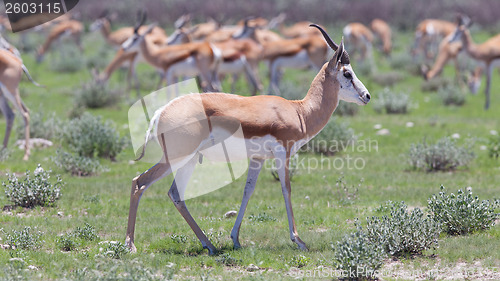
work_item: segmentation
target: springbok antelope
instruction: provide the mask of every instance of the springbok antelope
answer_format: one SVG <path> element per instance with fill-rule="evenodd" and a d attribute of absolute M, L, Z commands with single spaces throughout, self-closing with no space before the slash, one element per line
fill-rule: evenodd
<path fill-rule="evenodd" d="M 5 117 L 6 119 L 6 129 L 2 147 L 7 147 L 12 128 L 15 115 L 9 106 L 8 102 L 9 100 L 20 113 L 24 121 L 25 139 L 25 152 L 23 160 L 28 160 L 30 153 L 30 126 L 29 122 L 30 118 L 29 111 L 21 99 L 19 91 L 19 85 L 24 71 L 30 80 L 35 83 L 29 75 L 29 73 L 19 57 L 9 49 L 0 48 L 0 109 Z"/>
<path fill-rule="evenodd" d="M 320 26 L 312 25 L 320 29 L 329 46 L 335 51 L 333 58 L 323 65 L 311 84 L 306 96 L 302 100 L 290 101 L 280 97 L 263 95 L 250 97 L 221 93 L 207 93 L 200 95 L 186 95 L 173 100 L 156 112 L 151 120 L 145 140 L 148 140 L 152 130 L 164 153 L 162 160 L 145 172 L 132 180 L 130 203 L 126 240 L 126 244 L 132 252 L 136 251 L 134 240 L 135 225 L 138 206 L 143 192 L 155 182 L 176 171 L 173 183 L 168 193 L 176 208 L 186 221 L 209 254 L 216 254 L 216 249 L 203 232 L 189 212 L 182 195 L 200 157 L 212 158 L 208 150 L 213 144 L 226 138 L 232 126 L 236 124 L 242 127 L 246 149 L 241 155 L 236 155 L 231 158 L 250 159 L 248 174 L 241 206 L 231 234 L 235 249 L 241 247 L 239 240 L 239 231 L 248 202 L 255 188 L 256 182 L 265 159 L 276 158 L 278 163 L 278 171 L 287 214 L 290 238 L 301 250 L 307 250 L 306 244 L 299 238 L 292 209 L 289 169 L 289 160 L 300 148 L 322 130 L 341 100 L 364 105 L 370 101 L 370 94 L 364 85 L 356 76 L 350 64 L 349 57 L 344 48 L 343 39 L 339 47 Z M 146 141 L 139 159 L 143 156 L 148 141 Z M 166 143 L 174 145 L 167 148 Z"/>
<path fill-rule="evenodd" d="M 201 79 L 201 87 L 205 90 L 213 90 L 217 87 L 214 81 L 214 69 L 216 69 L 220 60 L 220 51 L 208 42 L 195 42 L 178 45 L 166 46 L 157 46 L 150 37 L 146 36 L 154 29 L 155 24 L 150 25 L 144 33 L 139 34 L 139 27 L 146 21 L 146 16 L 144 13 L 142 19 L 134 29 L 134 34 L 122 44 L 123 50 L 127 52 L 140 52 L 147 62 L 162 72 L 162 77 L 158 86 L 159 88 L 165 78 L 167 85 L 174 83 L 176 78 L 182 75 L 195 76 L 200 75 Z"/>
<path fill-rule="evenodd" d="M 431 59 L 433 56 L 433 50 L 439 39 L 447 36 L 455 30 L 456 24 L 451 22 L 442 20 L 434 19 L 426 19 L 419 23 L 417 27 L 415 32 L 414 43 L 411 52 L 413 60 L 416 60 L 417 56 L 421 51 L 427 59 Z"/>
<path fill-rule="evenodd" d="M 358 22 L 354 22 L 346 25 L 343 30 L 343 32 L 347 45 L 352 45 L 351 54 L 355 51 L 360 52 L 360 60 L 363 61 L 367 59 L 372 60 L 372 51 L 373 33 L 363 24 Z"/>
<path fill-rule="evenodd" d="M 390 55 L 392 48 L 392 34 L 390 26 L 383 20 L 377 18 L 371 21 L 370 27 L 373 32 L 380 40 L 382 44 L 382 48 L 381 48 L 383 52 L 386 56 L 390 56 Z"/>
<path fill-rule="evenodd" d="M 430 69 L 425 65 L 422 65 L 421 70 L 425 80 L 429 80 L 435 77 L 441 73 L 445 64 L 450 60 L 454 60 L 455 66 L 456 76 L 457 82 L 460 78 L 460 68 L 458 60 L 458 54 L 464 49 L 461 41 L 453 42 L 449 42 L 452 37 L 452 33 L 442 40 L 439 46 L 438 53 L 435 61 L 433 65 Z"/>
<path fill-rule="evenodd" d="M 69 20 L 60 22 L 53 27 L 50 32 L 44 44 L 37 49 L 36 60 L 39 64 L 41 62 L 44 56 L 54 41 L 60 38 L 64 35 L 71 35 L 79 49 L 83 52 L 83 46 L 82 48 L 80 37 L 83 30 L 83 25 L 81 22 L 74 20 Z"/>
<path fill-rule="evenodd" d="M 296 68 L 303 69 L 307 68 L 320 69 L 326 60 L 328 49 L 327 45 L 323 38 L 319 36 L 300 37 L 292 39 L 284 39 L 268 42 L 259 41 L 256 33 L 259 29 L 245 25 L 243 30 L 239 36 L 234 39 L 249 38 L 260 44 L 263 47 L 260 55 L 260 60 L 269 60 L 269 71 L 270 82 L 269 89 L 269 93 L 274 93 L 280 95 L 279 84 L 282 70 L 285 68 Z"/>
<path fill-rule="evenodd" d="M 465 49 L 469 56 L 478 61 L 484 63 L 486 72 L 485 104 L 485 109 L 488 109 L 490 104 L 490 94 L 491 78 L 493 69 L 497 63 L 500 63 L 500 33 L 481 44 L 476 44 L 472 38 L 468 28 L 472 25 L 472 21 L 467 17 L 463 16 L 459 16 L 459 23 L 451 37 L 450 42 L 454 42 L 461 41 Z"/>

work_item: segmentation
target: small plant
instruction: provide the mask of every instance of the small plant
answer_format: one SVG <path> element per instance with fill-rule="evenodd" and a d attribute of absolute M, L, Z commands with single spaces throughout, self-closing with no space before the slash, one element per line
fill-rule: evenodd
<path fill-rule="evenodd" d="M 99 160 L 83 156 L 76 155 L 60 150 L 55 151 L 57 156 L 51 157 L 52 161 L 60 168 L 67 172 L 69 172 L 73 175 L 82 177 L 95 175 L 103 171 L 108 170 L 100 164 Z"/>
<path fill-rule="evenodd" d="M 0 162 L 3 162 L 7 160 L 10 156 L 10 150 L 7 148 L 4 148 L 0 149 Z"/>
<path fill-rule="evenodd" d="M 445 232 L 451 235 L 461 235 L 473 233 L 479 231 L 488 229 L 495 224 L 495 220 L 500 216 L 500 213 L 495 213 L 496 208 L 500 208 L 500 200 L 491 201 L 487 200 L 479 200 L 478 196 L 473 196 L 470 189 L 465 192 L 459 189 L 456 195 L 453 193 L 447 195 L 445 188 L 441 185 L 441 190 L 438 195 L 434 195 L 428 199 L 428 208 L 433 214 L 434 220 L 442 224 Z"/>
<path fill-rule="evenodd" d="M 116 259 L 121 259 L 125 254 L 129 253 L 129 250 L 125 244 L 121 242 L 115 241 L 103 241 L 98 244 L 103 246 L 98 250 L 104 255 L 104 256 Z"/>
<path fill-rule="evenodd" d="M 272 221 L 276 221 L 277 219 L 266 213 L 260 213 L 257 215 L 253 215 L 253 214 L 248 217 L 250 221 L 257 222 L 263 222 Z"/>
<path fill-rule="evenodd" d="M 67 47 L 66 45 L 62 45 L 57 53 L 52 54 L 53 58 L 50 63 L 50 69 L 57 72 L 75 72 L 81 70 L 85 65 L 85 60 L 82 53 L 75 47 Z"/>
<path fill-rule="evenodd" d="M 377 245 L 381 245 L 388 254 L 395 256 L 410 254 L 421 254 L 424 250 L 438 247 L 438 238 L 441 231 L 440 224 L 436 222 L 431 218 L 427 216 L 418 208 L 408 211 L 406 205 L 403 201 L 401 204 L 395 204 L 390 207 L 390 214 L 379 217 L 375 216 L 367 219 L 367 234 L 371 242 Z"/>
<path fill-rule="evenodd" d="M 23 180 L 19 180 L 15 174 L 7 174 L 8 178 L 7 183 L 2 183 L 5 188 L 6 197 L 15 205 L 27 208 L 32 208 L 35 206 L 54 206 L 56 200 L 58 200 L 61 195 L 61 189 L 64 184 L 62 180 L 59 176 L 56 176 L 56 180 L 54 183 L 50 181 L 50 176 L 51 170 L 47 171 L 42 168 L 40 164 L 39 164 L 32 175 L 29 170 L 26 172 L 26 176 Z"/>
<path fill-rule="evenodd" d="M 127 143 L 125 138 L 121 138 L 113 122 L 108 120 L 103 122 L 101 117 L 96 117 L 88 113 L 84 113 L 81 117 L 69 121 L 63 133 L 63 142 L 68 144 L 71 149 L 79 155 L 92 158 L 95 157 L 108 158 L 112 160 L 121 152 Z"/>
<path fill-rule="evenodd" d="M 410 165 L 414 169 L 425 169 L 428 171 L 445 171 L 454 170 L 460 167 L 465 167 L 476 157 L 472 151 L 472 144 L 470 143 L 465 146 L 459 146 L 456 140 L 449 137 L 440 138 L 435 144 L 428 144 L 424 138 L 423 142 L 411 145 L 408 155 Z"/>
<path fill-rule="evenodd" d="M 342 205 L 344 205 L 353 204 L 354 202 L 358 197 L 358 190 L 361 185 L 363 181 L 363 179 L 361 179 L 359 184 L 357 186 L 351 185 L 350 185 L 345 181 L 344 177 L 343 173 L 337 180 L 335 186 L 336 188 L 334 197 L 339 200 Z"/>
<path fill-rule="evenodd" d="M 431 80 L 422 82 L 421 89 L 424 92 L 436 92 L 440 89 L 448 86 L 449 85 L 454 84 L 449 80 L 451 79 L 440 77 L 436 77 L 432 79 Z"/>
<path fill-rule="evenodd" d="M 181 244 L 183 244 L 187 242 L 187 236 L 180 234 L 182 235 L 173 234 L 171 236 L 170 234 L 170 239 L 176 243 Z"/>
<path fill-rule="evenodd" d="M 299 155 L 297 152 L 296 154 L 291 157 L 290 156 L 289 171 L 289 177 L 291 181 L 298 172 L 299 168 Z M 275 180 L 280 181 L 279 177 L 278 170 L 276 166 L 276 159 L 272 159 L 271 173 L 275 179 Z"/>
<path fill-rule="evenodd" d="M 330 118 L 327 124 L 322 131 L 311 140 L 307 145 L 307 149 L 315 153 L 325 154 L 323 155 L 331 156 L 338 152 L 342 151 L 354 143 L 356 139 L 353 129 L 349 127 L 347 123 L 338 122 L 337 118 Z"/>
<path fill-rule="evenodd" d="M 373 101 L 373 107 L 376 112 L 380 113 L 384 112 L 388 114 L 408 114 L 410 107 L 410 98 L 408 94 L 400 92 L 394 92 L 386 88 L 377 95 L 377 99 Z"/>
<path fill-rule="evenodd" d="M 30 138 L 39 138 L 48 140 L 52 140 L 58 137 L 60 131 L 63 126 L 63 121 L 56 117 L 54 113 L 46 117 L 44 113 L 40 110 L 33 112 L 30 116 Z M 16 133 L 17 139 L 24 139 L 24 126 L 16 126 Z"/>
<path fill-rule="evenodd" d="M 228 253 L 224 253 L 214 260 L 218 263 L 222 265 L 229 266 L 237 266 L 242 264 L 244 262 L 240 259 L 237 259 L 233 257 Z"/>
<path fill-rule="evenodd" d="M 292 267 L 300 268 L 306 266 L 309 262 L 310 260 L 311 259 L 303 255 L 294 255 L 290 261 L 287 263 Z"/>
<path fill-rule="evenodd" d="M 438 94 L 441 98 L 443 102 L 444 105 L 451 105 L 460 106 L 464 104 L 466 99 L 467 93 L 466 91 L 459 87 L 453 86 L 450 84 L 448 85 L 443 87 L 438 90 Z"/>
<path fill-rule="evenodd" d="M 355 232 L 345 236 L 333 246 L 334 252 L 334 261 L 335 259 L 337 269 L 349 274 L 347 279 L 354 280 L 376 280 L 375 272 L 382 266 L 385 255 L 383 248 L 379 244 L 371 243 L 367 235 L 360 226 L 357 226 L 357 230 Z"/>
<path fill-rule="evenodd" d="M 43 241 L 41 241 L 42 232 L 38 231 L 28 226 L 19 231 L 17 230 L 12 230 L 11 232 L 6 234 L 6 241 L 7 245 L 9 245 L 11 249 L 22 250 L 38 250 L 41 246 Z"/>
<path fill-rule="evenodd" d="M 408 67 L 413 65 L 415 64 L 412 60 L 411 56 L 408 55 L 408 53 L 402 52 L 392 55 L 390 59 L 389 58 L 389 63 L 392 69 L 406 70 L 410 69 Z"/>
<path fill-rule="evenodd" d="M 390 87 L 404 79 L 404 75 L 400 72 L 393 71 L 391 72 L 373 74 L 372 77 L 373 81 L 378 84 L 384 87 Z"/>
<path fill-rule="evenodd" d="M 87 223 L 85 223 L 84 227 L 78 227 L 74 230 L 73 235 L 79 239 L 81 239 L 87 241 L 94 241 L 99 239 L 99 237 L 97 233 L 96 232 L 95 227 Z"/>
<path fill-rule="evenodd" d="M 498 159 L 500 156 L 500 134 L 496 134 L 496 135 L 491 136 L 488 144 L 489 155 L 490 157 Z M 1 155 L 0 157 L 1 159 Z"/>
<path fill-rule="evenodd" d="M 66 234 L 59 236 L 56 240 L 56 242 L 59 248 L 64 251 L 72 251 L 76 249 L 80 245 L 71 232 L 70 234 Z"/>
<path fill-rule="evenodd" d="M 99 83 L 94 81 L 90 81 L 81 84 L 76 90 L 76 99 L 75 103 L 80 107 L 95 108 L 100 108 L 116 104 L 118 102 L 121 89 L 109 89 L 109 86 L 105 83 Z"/>
<path fill-rule="evenodd" d="M 353 116 L 357 114 L 359 110 L 360 107 L 357 105 L 356 104 L 340 100 L 338 105 L 334 112 L 335 115 L 344 116 Z"/>

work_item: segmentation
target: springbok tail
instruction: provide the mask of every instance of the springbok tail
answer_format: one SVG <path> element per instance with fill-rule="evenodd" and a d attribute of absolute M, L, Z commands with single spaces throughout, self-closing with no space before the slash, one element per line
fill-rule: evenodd
<path fill-rule="evenodd" d="M 32 83 L 36 86 L 39 87 L 45 88 L 46 86 L 40 84 L 35 81 L 34 80 L 31 76 L 27 68 L 23 63 L 22 66 L 23 71 L 27 77 L 30 81 Z"/>

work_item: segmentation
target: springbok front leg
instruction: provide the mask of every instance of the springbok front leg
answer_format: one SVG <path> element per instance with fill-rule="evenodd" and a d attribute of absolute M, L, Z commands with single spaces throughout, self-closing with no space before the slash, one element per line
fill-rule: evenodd
<path fill-rule="evenodd" d="M 265 159 L 257 159 L 251 158 L 250 161 L 248 173 L 242 201 L 238 214 L 238 215 L 233 228 L 231 232 L 231 237 L 233 241 L 234 246 L 235 250 L 241 247 L 239 240 L 239 233 L 241 225 L 248 202 L 254 191 L 257 180 L 264 163 Z"/>
<path fill-rule="evenodd" d="M 284 198 L 288 220 L 289 226 L 290 238 L 292 242 L 296 243 L 301 250 L 307 251 L 308 249 L 305 243 L 300 239 L 297 231 L 292 208 L 291 197 L 291 188 L 289 172 L 290 152 L 286 151 L 284 147 L 278 147 L 274 152 L 276 160 L 277 171 L 280 179 L 282 189 L 282 193 Z"/>
<path fill-rule="evenodd" d="M 184 198 L 184 193 L 190 178 L 193 172 L 197 162 L 199 158 L 199 154 L 195 154 L 192 159 L 187 162 L 184 166 L 177 171 L 175 176 L 174 181 L 168 193 L 170 198 L 179 212 L 183 217 L 194 232 L 197 237 L 201 243 L 204 249 L 208 249 L 210 255 L 214 255 L 216 253 L 216 249 L 209 240 L 197 224 L 193 217 L 190 214 L 185 203 Z"/>
<path fill-rule="evenodd" d="M 136 252 L 137 250 L 134 244 L 134 235 L 137 212 L 139 202 L 144 192 L 150 185 L 164 177 L 168 175 L 172 172 L 169 164 L 163 159 L 161 161 L 151 168 L 142 174 L 133 179 L 131 192 L 129 214 L 128 220 L 128 224 L 126 236 L 126 244 L 129 248 L 131 252 Z"/>
<path fill-rule="evenodd" d="M 6 148 L 8 144 L 9 139 L 13 125 L 15 115 L 11 108 L 10 108 L 6 99 L 0 91 L 0 109 L 5 117 L 6 119 L 6 129 L 4 138 L 3 143 L 3 148 Z"/>

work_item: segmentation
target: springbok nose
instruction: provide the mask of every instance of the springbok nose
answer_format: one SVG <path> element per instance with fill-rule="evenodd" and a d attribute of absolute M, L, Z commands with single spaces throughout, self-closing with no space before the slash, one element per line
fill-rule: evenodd
<path fill-rule="evenodd" d="M 367 100 L 370 100 L 371 98 L 370 94 L 368 93 L 366 93 L 365 96 Z"/>

